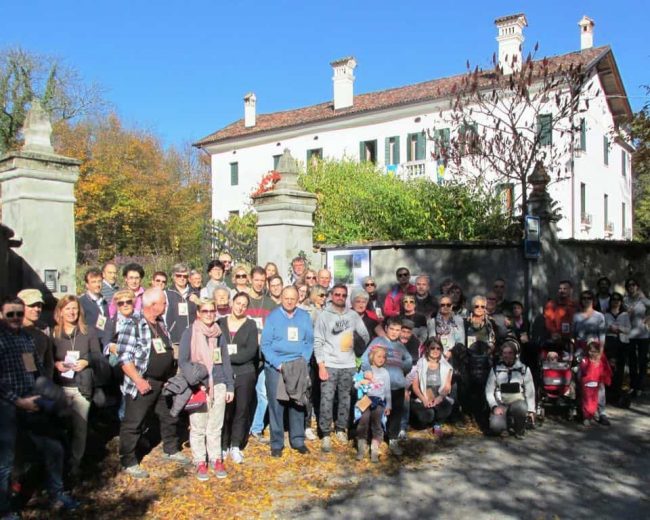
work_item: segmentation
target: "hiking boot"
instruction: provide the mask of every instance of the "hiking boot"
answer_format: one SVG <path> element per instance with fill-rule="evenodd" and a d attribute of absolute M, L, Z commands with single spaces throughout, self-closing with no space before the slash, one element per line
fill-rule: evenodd
<path fill-rule="evenodd" d="M 395 456 L 399 456 L 403 455 L 403 451 L 397 439 L 390 439 L 389 442 L 389 448 L 391 453 Z"/>
<path fill-rule="evenodd" d="M 283 450 L 280 448 L 276 449 L 271 449 L 271 456 L 276 458 L 280 458 L 282 455 Z"/>
<path fill-rule="evenodd" d="M 366 454 L 367 450 L 367 441 L 365 440 L 358 440 L 357 443 L 357 451 L 356 460 L 359 461 L 363 460 Z"/>
<path fill-rule="evenodd" d="M 310 441 L 314 441 L 318 438 L 312 428 L 306 428 L 305 431 L 305 438 Z"/>
<path fill-rule="evenodd" d="M 163 456 L 163 459 L 167 461 L 174 462 L 184 465 L 188 464 L 192 461 L 181 452 L 179 451 L 173 454 L 166 454 L 166 452 Z"/>
<path fill-rule="evenodd" d="M 348 437 L 345 431 L 337 431 L 336 433 L 336 437 L 338 441 L 342 443 L 347 444 L 348 440 Z"/>
<path fill-rule="evenodd" d="M 370 452 L 371 454 L 371 462 L 374 463 L 378 463 L 379 461 L 379 443 L 376 441 L 372 441 L 371 446 Z"/>
<path fill-rule="evenodd" d="M 69 495 L 65 493 L 61 492 L 56 495 L 50 502 L 51 508 L 56 511 L 74 511 L 80 507 L 80 503 Z"/>
<path fill-rule="evenodd" d="M 242 464 L 244 460 L 244 457 L 241 451 L 238 447 L 231 447 L 229 451 L 230 457 L 233 462 L 237 464 Z"/>
<path fill-rule="evenodd" d="M 136 479 L 145 479 L 149 477 L 149 473 L 143 468 L 139 465 L 135 464 L 137 465 L 130 466 L 124 469 L 125 473 L 132 477 Z"/>
<path fill-rule="evenodd" d="M 205 481 L 209 480 L 208 465 L 205 461 L 201 462 L 196 465 L 196 478 L 200 481 Z"/>
<path fill-rule="evenodd" d="M 323 452 L 327 453 L 331 452 L 332 447 L 331 440 L 330 436 L 324 436 L 321 442 L 321 448 Z"/>
<path fill-rule="evenodd" d="M 406 440 L 407 438 L 407 434 L 406 430 L 400 430 L 397 438 L 399 440 Z"/>
<path fill-rule="evenodd" d="M 222 460 L 218 460 L 213 463 L 213 470 L 217 478 L 222 479 L 227 477 L 227 472 L 226 472 L 224 464 Z"/>
<path fill-rule="evenodd" d="M 257 442 L 261 444 L 269 444 L 270 440 L 264 437 L 262 433 L 258 433 L 250 431 L 250 439 Z"/>
<path fill-rule="evenodd" d="M 304 445 L 294 448 L 295 452 L 296 450 L 299 454 L 304 455 L 308 453 L 309 453 L 309 449 Z"/>

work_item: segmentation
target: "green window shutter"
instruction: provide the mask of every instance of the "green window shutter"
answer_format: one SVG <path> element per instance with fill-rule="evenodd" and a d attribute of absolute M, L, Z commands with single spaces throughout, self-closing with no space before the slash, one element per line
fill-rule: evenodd
<path fill-rule="evenodd" d="M 394 139 L 395 143 L 394 148 L 394 159 L 396 165 L 400 164 L 400 137 L 395 135 Z"/>
<path fill-rule="evenodd" d="M 607 165 L 609 164 L 609 141 L 607 136 L 603 136 L 603 156 L 604 164 Z"/>
<path fill-rule="evenodd" d="M 585 151 L 586 151 L 586 122 L 584 118 L 582 118 L 580 124 L 580 150 Z"/>
<path fill-rule="evenodd" d="M 359 160 L 360 162 L 364 162 L 366 160 L 365 151 L 365 143 L 364 141 L 360 141 L 359 146 Z"/>
<path fill-rule="evenodd" d="M 230 174 L 231 186 L 237 186 L 238 184 L 238 164 L 239 163 L 235 162 L 234 163 L 230 163 Z"/>
<path fill-rule="evenodd" d="M 281 155 L 274 155 L 273 158 L 273 170 L 277 170 L 280 158 L 281 158 Z"/>
<path fill-rule="evenodd" d="M 548 146 L 552 144 L 552 114 L 539 114 L 537 121 L 537 129 L 539 140 L 539 144 L 542 146 Z"/>
<path fill-rule="evenodd" d="M 417 133 L 416 136 L 416 160 L 425 160 L 426 148 L 426 144 L 425 135 L 422 133 Z"/>

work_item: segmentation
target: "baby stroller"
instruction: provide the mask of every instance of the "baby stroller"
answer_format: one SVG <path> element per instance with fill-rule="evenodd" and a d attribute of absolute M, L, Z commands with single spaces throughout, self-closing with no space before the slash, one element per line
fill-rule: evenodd
<path fill-rule="evenodd" d="M 577 416 L 578 402 L 576 397 L 575 370 L 575 359 L 568 351 L 561 349 L 555 349 L 551 346 L 547 345 L 540 350 L 540 378 L 541 384 L 538 390 L 537 411 L 538 421 L 543 422 L 547 410 L 559 412 L 570 420 L 574 420 Z"/>

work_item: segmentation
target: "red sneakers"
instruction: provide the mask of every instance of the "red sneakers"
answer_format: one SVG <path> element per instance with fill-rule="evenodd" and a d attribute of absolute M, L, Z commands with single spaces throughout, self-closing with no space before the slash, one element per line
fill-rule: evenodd
<path fill-rule="evenodd" d="M 205 462 L 201 462 L 197 464 L 196 471 L 196 478 L 200 481 L 207 481 L 209 478 L 208 468 L 208 464 Z"/>
<path fill-rule="evenodd" d="M 218 460 L 214 462 L 214 467 L 213 465 L 214 472 L 217 478 L 225 478 L 227 477 L 227 473 L 225 469 L 224 464 L 222 460 Z"/>

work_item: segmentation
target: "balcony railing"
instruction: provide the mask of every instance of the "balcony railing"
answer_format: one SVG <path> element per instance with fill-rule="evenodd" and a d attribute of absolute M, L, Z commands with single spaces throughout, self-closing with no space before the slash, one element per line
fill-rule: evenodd
<path fill-rule="evenodd" d="M 610 237 L 613 236 L 614 232 L 614 226 L 613 222 L 607 222 L 605 225 L 605 235 L 606 237 Z"/>
<path fill-rule="evenodd" d="M 581 226 L 584 231 L 586 231 L 590 229 L 592 225 L 592 215 L 590 214 L 584 213 L 582 214 L 581 215 Z"/>

